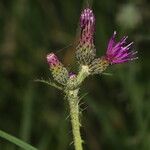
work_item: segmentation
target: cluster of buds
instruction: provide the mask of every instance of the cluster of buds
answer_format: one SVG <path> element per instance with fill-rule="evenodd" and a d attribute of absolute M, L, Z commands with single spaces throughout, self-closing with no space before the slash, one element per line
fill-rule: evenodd
<path fill-rule="evenodd" d="M 88 75 L 99 74 L 103 72 L 108 66 L 114 64 L 118 64 L 130 61 L 137 59 L 136 55 L 138 51 L 131 51 L 131 47 L 133 43 L 134 42 L 127 44 L 126 39 L 127 41 L 127 36 L 125 36 L 118 42 L 117 43 L 115 39 L 116 33 L 115 31 L 113 35 L 109 40 L 107 49 L 105 55 L 101 57 L 96 57 L 96 51 L 94 43 L 95 20 L 95 17 L 92 10 L 90 8 L 86 8 L 81 12 L 80 21 L 80 36 L 78 44 L 76 48 L 76 59 L 80 66 L 80 68 L 87 68 L 86 72 L 88 72 Z M 81 77 L 81 75 L 80 70 L 78 75 L 73 74 L 68 72 L 66 68 L 63 65 L 58 59 L 56 55 L 53 53 L 51 53 L 47 55 L 47 61 L 49 65 L 54 79 L 59 83 L 63 85 L 66 85 L 71 82 L 71 83 L 75 83 L 77 80 L 80 84 L 80 79 L 76 80 Z M 87 67 L 82 67 L 85 66 Z"/>

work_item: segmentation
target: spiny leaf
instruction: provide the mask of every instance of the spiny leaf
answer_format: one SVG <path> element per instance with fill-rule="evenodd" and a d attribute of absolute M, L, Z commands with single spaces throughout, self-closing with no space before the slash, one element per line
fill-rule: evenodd
<path fill-rule="evenodd" d="M 39 82 L 47 84 L 50 86 L 52 86 L 60 90 L 62 90 L 64 89 L 53 82 L 49 80 L 50 81 L 47 80 L 41 79 L 37 79 L 33 81 L 38 82 Z"/>

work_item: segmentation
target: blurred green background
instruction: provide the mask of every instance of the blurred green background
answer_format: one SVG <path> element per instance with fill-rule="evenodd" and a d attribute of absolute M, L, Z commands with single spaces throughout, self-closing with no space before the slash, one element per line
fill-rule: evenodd
<path fill-rule="evenodd" d="M 42 78 L 47 79 L 51 76 L 45 58 L 47 53 L 52 52 L 56 52 L 67 68 L 76 69 L 77 64 L 72 67 L 72 57 L 74 57 L 74 44 L 77 39 L 79 18 L 81 10 L 86 6 L 86 1 L 72 0 L 0 0 L 0 129 L 17 137 L 33 145 L 41 150 L 73 150 L 71 129 L 69 119 L 67 119 L 69 114 L 67 102 L 63 98 L 63 94 L 56 89 L 40 83 L 34 82 L 34 79 L 38 79 Z M 106 49 L 108 40 L 115 29 L 118 33 L 118 41 L 121 36 L 129 35 L 129 41 L 135 41 L 134 49 L 138 51 L 139 60 L 133 62 L 121 65 L 116 65 L 109 68 L 107 72 L 112 74 L 112 76 L 101 75 L 87 79 L 82 88 L 80 96 L 87 94 L 82 100 L 81 110 L 82 110 L 81 120 L 83 125 L 81 129 L 83 139 L 85 140 L 84 149 L 89 150 L 150 150 L 150 70 L 149 66 L 150 62 L 150 4 L 147 0 L 95 0 L 89 2 L 95 12 L 96 18 L 96 28 L 95 43 L 97 50 L 99 56 L 104 54 Z M 20 148 L 0 138 L 0 150 L 15 150 Z"/>

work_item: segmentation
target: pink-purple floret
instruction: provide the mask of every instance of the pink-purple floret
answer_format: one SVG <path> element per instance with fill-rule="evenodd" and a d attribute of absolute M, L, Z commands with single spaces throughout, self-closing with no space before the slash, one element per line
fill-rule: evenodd
<path fill-rule="evenodd" d="M 71 79 L 76 77 L 76 74 L 72 72 L 69 73 L 69 78 L 71 78 Z"/>
<path fill-rule="evenodd" d="M 80 25 L 82 29 L 83 27 L 84 29 L 85 25 L 90 24 L 88 25 L 94 26 L 95 24 L 95 17 L 92 10 L 89 8 L 84 9 L 81 13 L 80 20 Z"/>
<path fill-rule="evenodd" d="M 115 41 L 116 32 L 114 32 L 114 33 L 110 40 L 108 44 L 106 55 L 106 59 L 108 60 L 110 64 L 117 64 L 126 62 L 134 60 L 138 58 L 137 56 L 136 58 L 137 51 L 130 51 L 131 47 L 133 43 L 134 42 L 132 42 L 127 45 L 126 43 L 126 39 L 129 37 L 125 36 L 118 42 Z"/>
<path fill-rule="evenodd" d="M 89 8 L 84 9 L 81 13 L 80 20 L 81 35 L 80 38 L 80 43 L 84 44 L 85 43 L 92 44 L 93 42 L 93 37 L 95 26 L 95 17 L 92 10 Z"/>

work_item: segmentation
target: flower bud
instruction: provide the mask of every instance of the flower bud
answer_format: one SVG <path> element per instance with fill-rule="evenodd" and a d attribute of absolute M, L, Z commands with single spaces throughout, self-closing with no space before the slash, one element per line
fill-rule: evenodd
<path fill-rule="evenodd" d="M 67 70 L 59 60 L 55 54 L 53 53 L 51 53 L 47 55 L 47 61 L 49 65 L 50 69 L 52 73 L 52 75 L 54 79 L 55 80 L 59 83 L 63 85 L 65 85 L 67 82 L 69 78 L 68 72 Z"/>
<path fill-rule="evenodd" d="M 88 65 L 94 58 L 96 54 L 96 52 L 93 40 L 94 31 L 95 23 L 95 17 L 92 10 L 88 8 L 87 8 L 83 10 L 80 17 L 80 26 L 81 32 L 79 41 L 78 45 L 76 49 L 77 50 L 76 53 L 76 57 L 79 63 L 83 64 L 84 65 Z"/>

